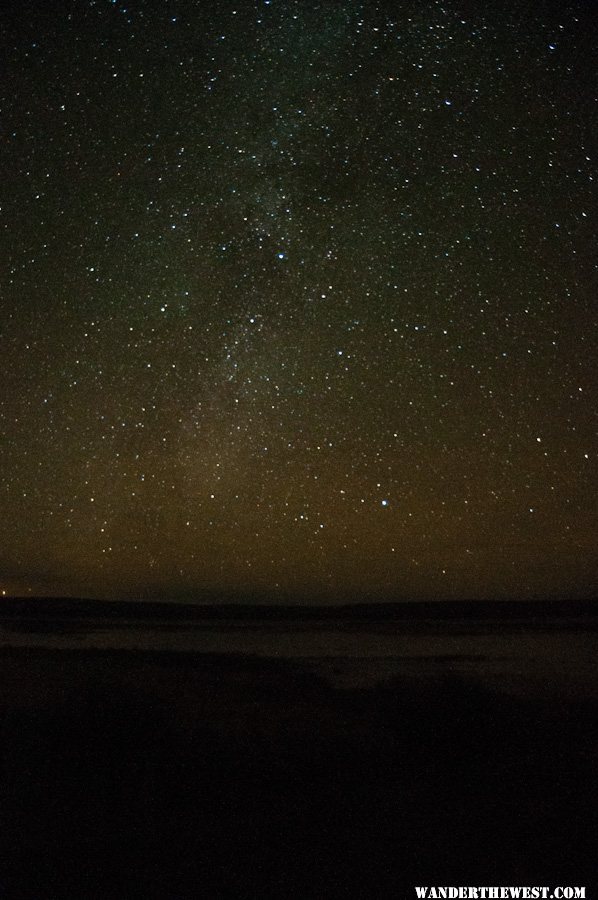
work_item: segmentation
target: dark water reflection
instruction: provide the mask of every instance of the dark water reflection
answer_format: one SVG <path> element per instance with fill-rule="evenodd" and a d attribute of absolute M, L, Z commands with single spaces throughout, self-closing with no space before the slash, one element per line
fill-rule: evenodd
<path fill-rule="evenodd" d="M 53 621 L 15 618 L 0 621 L 0 647 L 106 650 L 253 655 L 266 658 L 299 660 L 339 687 L 367 685 L 398 675 L 436 679 L 442 670 L 479 677 L 514 692 L 525 693 L 535 688 L 580 696 L 593 696 L 598 689 L 598 663 L 596 623 L 553 621 L 533 623 L 419 621 L 394 623 L 300 622 L 243 621 L 157 622 L 106 619 Z"/>

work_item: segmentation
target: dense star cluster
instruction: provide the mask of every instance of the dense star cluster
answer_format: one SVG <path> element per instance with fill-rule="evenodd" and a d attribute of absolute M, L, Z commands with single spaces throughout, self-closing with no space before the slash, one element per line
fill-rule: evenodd
<path fill-rule="evenodd" d="M 197 596 L 214 589 L 329 598 L 578 595 L 595 589 L 597 353 L 594 159 L 589 144 L 597 126 L 590 3 L 510 3 L 260 0 L 196 3 L 191 0 L 77 0 L 56 4 L 23 0 L 3 14 L 0 159 L 1 347 L 0 572 L 6 592 L 68 592 L 107 596 Z"/>

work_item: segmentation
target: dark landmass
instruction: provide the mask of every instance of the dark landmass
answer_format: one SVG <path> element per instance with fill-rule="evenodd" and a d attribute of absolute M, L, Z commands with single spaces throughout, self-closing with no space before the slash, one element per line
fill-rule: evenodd
<path fill-rule="evenodd" d="M 470 682 L 448 670 L 431 686 L 395 678 L 372 687 L 339 691 L 298 662 L 237 655 L 6 648 L 0 651 L 0 896 L 36 900 L 88 898 L 309 897 L 412 898 L 414 884 L 593 884 L 598 826 L 598 701 L 557 701 L 544 697 L 514 698 L 481 683 Z"/>
<path fill-rule="evenodd" d="M 139 897 L 172 900 L 191 898 L 413 898 L 413 885 L 586 885 L 588 898 L 597 883 L 595 853 L 598 837 L 598 684 L 583 693 L 547 690 L 537 680 L 518 696 L 495 677 L 485 656 L 447 655 L 418 660 L 419 669 L 349 686 L 324 676 L 340 662 L 333 657 L 321 659 L 315 672 L 307 660 L 260 657 L 248 654 L 76 648 L 0 647 L 0 897 L 4 900 L 108 900 Z M 597 626 L 596 606 L 592 601 L 361 604 L 329 607 L 245 605 L 186 605 L 49 598 L 6 598 L 0 616 L 7 632 L 24 623 L 50 633 L 113 619 L 132 632 L 175 625 L 231 631 L 238 620 L 259 631 L 287 623 L 290 631 L 351 628 L 366 633 L 368 625 L 421 627 L 423 633 L 456 626 L 473 635 L 480 623 L 490 633 L 499 625 L 508 649 L 514 628 L 552 639 L 547 623 L 571 632 L 572 647 Z M 567 656 L 549 670 L 551 679 L 566 681 Z"/>
<path fill-rule="evenodd" d="M 431 620 L 445 621 L 474 619 L 523 620 L 540 623 L 552 619 L 598 619 L 598 601 L 574 599 L 509 601 L 468 600 L 458 601 L 419 601 L 356 603 L 329 605 L 284 605 L 264 603 L 244 603 L 233 597 L 215 602 L 197 604 L 157 601 L 118 601 L 80 598 L 38 597 L 5 597 L 0 600 L 0 619 L 21 616 L 66 618 L 72 617 L 184 621 L 227 620 L 298 622 L 305 621 L 335 621 L 380 622 Z"/>

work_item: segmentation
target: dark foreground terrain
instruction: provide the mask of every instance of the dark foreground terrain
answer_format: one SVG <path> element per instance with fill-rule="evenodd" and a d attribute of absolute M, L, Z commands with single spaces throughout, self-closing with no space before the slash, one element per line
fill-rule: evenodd
<path fill-rule="evenodd" d="M 598 703 L 588 699 L 508 696 L 450 672 L 425 685 L 397 678 L 373 686 L 339 689 L 295 661 L 228 655 L 105 650 L 4 649 L 0 650 L 0 898 L 119 898 L 414 897 L 414 884 L 595 885 L 597 872 L 598 816 Z"/>

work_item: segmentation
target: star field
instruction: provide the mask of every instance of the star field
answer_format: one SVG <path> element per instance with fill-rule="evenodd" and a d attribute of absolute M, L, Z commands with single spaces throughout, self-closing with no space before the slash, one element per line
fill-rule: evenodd
<path fill-rule="evenodd" d="M 590 7 L 580 2 L 522 4 L 335 2 L 185 2 L 73 0 L 61 4 L 19 3 L 2 23 L 0 246 L 1 277 L 0 511 L 4 525 L 0 553 L 0 579 L 6 592 L 75 593 L 100 596 L 197 596 L 213 589 L 303 598 L 588 596 L 596 587 L 596 355 L 595 155 L 590 141 L 597 124 Z"/>

